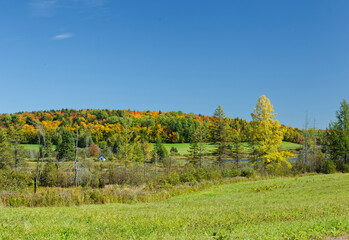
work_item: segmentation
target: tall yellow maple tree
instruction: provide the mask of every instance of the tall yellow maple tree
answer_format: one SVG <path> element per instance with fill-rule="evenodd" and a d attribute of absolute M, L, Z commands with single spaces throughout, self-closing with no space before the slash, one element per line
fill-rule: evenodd
<path fill-rule="evenodd" d="M 253 119 L 253 125 L 255 126 L 252 132 L 252 140 L 254 148 L 255 160 L 260 160 L 267 169 L 271 170 L 275 170 L 280 167 L 291 168 L 291 164 L 287 159 L 293 156 L 293 154 L 287 151 L 279 151 L 282 143 L 283 137 L 285 131 L 277 120 L 274 119 L 277 114 L 274 111 L 269 99 L 263 94 L 257 101 L 256 107 L 251 115 Z"/>

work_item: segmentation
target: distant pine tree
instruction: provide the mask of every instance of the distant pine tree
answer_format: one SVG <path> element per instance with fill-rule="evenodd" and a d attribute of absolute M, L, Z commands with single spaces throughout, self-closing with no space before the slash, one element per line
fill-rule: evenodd
<path fill-rule="evenodd" d="M 339 109 L 336 114 L 337 120 L 336 122 L 330 122 L 329 129 L 327 137 L 328 141 L 328 147 L 331 157 L 337 164 L 339 166 L 344 163 L 345 164 L 349 164 L 349 105 L 344 98 Z"/>
<path fill-rule="evenodd" d="M 189 152 L 188 157 L 190 164 L 194 165 L 192 166 L 197 166 L 199 162 L 200 158 L 199 153 L 199 146 L 197 142 L 192 142 L 189 147 L 188 154 Z"/>
<path fill-rule="evenodd" d="M 155 148 L 154 150 L 156 151 L 158 158 L 159 162 L 163 162 L 168 158 L 169 154 L 165 147 L 162 143 L 161 139 L 159 138 L 158 137 L 156 144 L 155 143 Z"/>
<path fill-rule="evenodd" d="M 10 150 L 10 145 L 9 145 L 5 131 L 2 129 L 0 129 L 0 169 L 4 168 L 9 165 L 11 157 Z"/>
<path fill-rule="evenodd" d="M 214 114 L 213 119 L 211 123 L 211 139 L 212 143 L 218 145 L 216 150 L 215 153 L 217 157 L 217 161 L 221 170 L 223 169 L 224 165 L 224 159 L 228 154 L 229 150 L 230 134 L 230 128 L 228 122 L 228 120 L 225 115 L 220 105 L 219 105 L 215 111 Z"/>
<path fill-rule="evenodd" d="M 73 160 L 74 158 L 74 149 L 75 145 L 73 133 L 68 130 L 69 129 L 63 128 L 62 127 L 61 138 L 62 136 L 60 144 L 57 147 L 57 158 L 60 160 Z"/>
<path fill-rule="evenodd" d="M 240 127 L 239 129 L 235 130 L 233 130 L 232 139 L 232 143 L 230 146 L 231 155 L 234 160 L 235 160 L 236 164 L 236 168 L 239 169 L 239 163 L 242 157 L 243 151 L 244 150 L 242 146 L 242 135 Z"/>

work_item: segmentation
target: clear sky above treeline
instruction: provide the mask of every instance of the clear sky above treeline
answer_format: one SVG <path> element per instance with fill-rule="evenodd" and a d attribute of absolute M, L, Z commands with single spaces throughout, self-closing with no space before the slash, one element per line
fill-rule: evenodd
<path fill-rule="evenodd" d="M 305 115 L 308 110 L 310 126 L 316 118 L 316 128 L 326 128 L 330 120 L 335 120 L 335 113 L 344 97 L 349 101 L 349 1 L 345 0 L 254 1 L 160 0 L 37 0 L 25 1 L 0 1 L 0 80 L 1 86 L 0 113 L 68 108 L 96 108 L 169 111 L 174 110 L 212 115 L 219 103 L 230 118 L 240 117 L 248 121 L 259 96 L 265 94 L 271 101 L 278 115 L 277 119 L 283 124 L 300 128 L 304 127 Z"/>

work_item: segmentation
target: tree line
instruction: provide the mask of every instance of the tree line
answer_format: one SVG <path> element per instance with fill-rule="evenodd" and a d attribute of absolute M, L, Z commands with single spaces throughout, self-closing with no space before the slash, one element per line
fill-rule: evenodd
<path fill-rule="evenodd" d="M 105 144 L 112 145 L 114 136 L 121 132 L 124 119 L 129 122 L 133 131 L 138 135 L 150 142 L 155 143 L 160 137 L 162 142 L 167 143 L 189 143 L 193 136 L 195 129 L 201 124 L 204 129 L 208 130 L 210 124 L 213 120 L 213 116 L 198 115 L 191 113 L 184 113 L 180 111 L 163 112 L 159 111 L 141 111 L 119 110 L 85 110 L 64 109 L 58 110 L 27 112 L 0 115 L 0 125 L 8 132 L 17 128 L 21 133 L 20 143 L 38 144 L 38 125 L 42 125 L 45 129 L 46 133 L 51 136 L 53 144 L 57 145 L 61 139 L 60 138 L 61 129 L 65 128 L 73 133 L 78 129 L 82 134 L 79 135 L 79 147 L 83 147 L 92 142 L 96 144 Z M 251 122 L 238 118 L 226 118 L 230 127 L 246 134 L 251 131 L 253 127 Z M 284 141 L 299 143 L 302 142 L 301 130 L 286 126 L 282 126 L 285 130 Z M 88 143 L 85 139 L 87 134 L 89 138 Z M 248 140 L 245 136 L 243 141 Z"/>
<path fill-rule="evenodd" d="M 58 180 L 59 174 L 74 173 L 74 185 L 78 185 L 78 171 L 81 178 L 82 172 L 79 168 L 83 163 L 88 170 L 85 174 L 90 180 L 93 174 L 109 173 L 109 183 L 115 182 L 115 167 L 110 167 L 108 171 L 101 171 L 95 166 L 86 166 L 87 162 L 79 162 L 79 157 L 89 158 L 103 155 L 111 162 L 123 167 L 126 173 L 130 167 L 143 165 L 143 179 L 146 177 L 147 164 L 151 164 L 153 170 L 156 177 L 160 170 L 171 172 L 177 149 L 173 147 L 168 153 L 163 143 L 170 135 L 164 135 L 166 127 L 174 123 L 173 128 L 180 123 L 186 123 L 185 127 L 190 147 L 187 157 L 189 166 L 195 168 L 203 168 L 203 160 L 207 155 L 211 155 L 211 163 L 217 166 L 223 174 L 228 159 L 234 160 L 234 170 L 241 171 L 241 160 L 247 156 L 249 160 L 248 164 L 263 175 L 268 174 L 286 175 L 292 171 L 330 172 L 339 171 L 348 172 L 349 150 L 349 106 L 346 100 L 342 101 L 336 116 L 338 121 L 331 122 L 325 131 L 306 128 L 302 131 L 283 126 L 275 119 L 276 115 L 269 99 L 263 94 L 258 100 L 255 108 L 251 114 L 253 120 L 249 122 L 239 119 L 229 119 L 219 105 L 211 117 L 175 112 L 165 113 L 121 111 L 115 111 L 116 116 L 110 116 L 106 112 L 113 113 L 113 111 L 102 110 L 90 111 L 81 110 L 79 114 L 93 123 L 75 120 L 81 118 L 77 111 L 69 112 L 60 112 L 56 117 L 52 117 L 52 111 L 48 112 L 24 113 L 2 116 L 4 126 L 0 130 L 0 170 L 18 169 L 26 157 L 22 143 L 28 133 L 28 126 L 35 135 L 35 142 L 40 145 L 40 149 L 36 156 L 35 168 L 31 168 L 31 175 L 34 181 L 35 190 L 42 179 L 51 184 L 61 181 L 63 186 L 64 178 Z M 288 151 L 281 151 L 280 147 L 285 137 L 290 131 L 298 134 L 302 148 L 298 155 Z M 68 161 L 74 161 L 73 169 L 61 172 L 61 166 Z M 112 121 L 109 117 L 115 117 L 114 130 L 104 121 Z M 215 146 L 213 153 L 207 150 L 207 142 Z M 154 119 L 154 125 L 141 125 L 148 119 L 150 123 Z M 248 154 L 243 146 L 247 143 L 250 148 Z M 288 159 L 298 157 L 293 165 Z M 93 126 L 97 128 L 100 132 L 93 132 Z M 67 118 L 59 118 L 63 114 L 67 114 Z M 181 136 L 176 132 L 172 132 L 173 135 Z"/>

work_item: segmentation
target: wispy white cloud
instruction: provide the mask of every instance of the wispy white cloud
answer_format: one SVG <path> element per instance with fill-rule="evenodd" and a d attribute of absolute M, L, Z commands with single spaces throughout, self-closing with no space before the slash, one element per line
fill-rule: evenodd
<path fill-rule="evenodd" d="M 29 8 L 31 13 L 36 16 L 43 17 L 50 17 L 54 16 L 56 12 L 60 9 L 67 9 L 69 8 L 78 9 L 86 7 L 89 8 L 103 9 L 107 4 L 109 0 L 31 0 L 29 3 Z"/>
<path fill-rule="evenodd" d="M 52 40 L 62 40 L 70 38 L 72 38 L 74 35 L 70 33 L 63 33 L 65 34 L 60 34 L 53 37 L 52 36 Z"/>
<path fill-rule="evenodd" d="M 54 15 L 55 10 L 58 6 L 57 7 L 58 0 L 34 0 L 29 3 L 29 5 L 30 9 L 33 15 L 44 17 L 49 17 Z"/>

